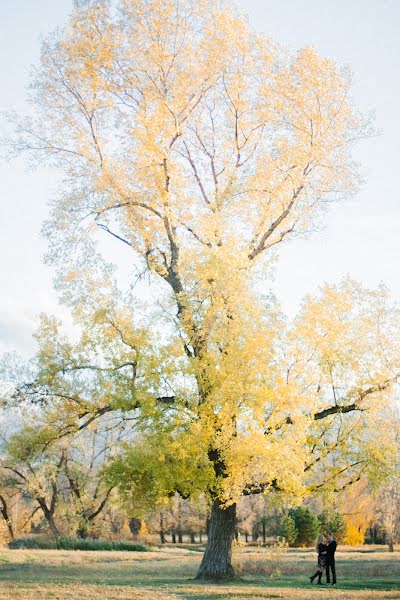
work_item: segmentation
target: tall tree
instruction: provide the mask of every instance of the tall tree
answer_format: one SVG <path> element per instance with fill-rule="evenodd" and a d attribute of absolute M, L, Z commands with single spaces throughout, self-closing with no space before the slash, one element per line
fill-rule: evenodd
<path fill-rule="evenodd" d="M 390 432 L 385 434 L 385 438 L 389 438 L 390 442 L 390 446 L 385 454 L 384 459 L 379 461 L 381 463 L 376 465 L 375 471 L 376 479 L 372 481 L 378 485 L 376 489 L 376 511 L 379 516 L 379 520 L 384 530 L 387 543 L 390 552 L 394 552 L 394 544 L 400 542 L 400 412 L 397 403 L 387 409 L 381 419 L 381 427 L 386 429 Z"/>
<path fill-rule="evenodd" d="M 263 36 L 254 34 L 229 2 L 205 0 L 79 0 L 65 30 L 45 42 L 31 89 L 38 117 L 20 124 L 21 136 L 16 142 L 16 150 L 33 149 L 37 158 L 49 158 L 64 174 L 63 187 L 46 228 L 50 241 L 50 261 L 59 266 L 59 286 L 63 299 L 74 307 L 76 317 L 83 322 L 91 309 L 96 310 L 96 288 L 104 288 L 109 272 L 93 248 L 101 233 L 129 250 L 128 259 L 147 271 L 152 293 L 169 316 L 168 324 L 145 323 L 158 332 L 155 358 L 140 352 L 133 319 L 123 317 L 119 335 L 135 360 L 110 364 L 93 364 L 73 362 L 74 370 L 95 367 L 104 390 L 109 379 L 109 392 L 98 396 L 93 413 L 72 400 L 81 427 L 101 412 L 116 408 L 126 387 L 113 394 L 118 373 L 130 372 L 134 401 L 124 408 L 143 412 L 133 451 L 128 445 L 109 470 L 110 482 L 118 482 L 127 503 L 134 504 L 139 491 L 144 505 L 154 504 L 176 492 L 184 496 L 207 492 L 212 505 L 207 548 L 197 577 L 206 578 L 232 577 L 231 550 L 236 522 L 236 502 L 240 496 L 273 488 L 292 494 L 301 494 L 314 469 L 319 476 L 315 489 L 327 482 L 322 465 L 330 464 L 329 477 L 332 486 L 344 484 L 344 475 L 360 464 L 344 442 L 361 429 L 363 414 L 356 411 L 387 391 L 397 375 L 390 352 L 374 344 L 387 322 L 378 325 L 377 310 L 383 306 L 382 295 L 372 296 L 369 309 L 362 301 L 359 313 L 349 305 L 348 289 L 326 291 L 321 299 L 308 302 L 290 337 L 273 307 L 267 310 L 258 285 L 269 274 L 277 245 L 312 228 L 328 201 L 355 190 L 356 169 L 348 151 L 353 141 L 365 134 L 365 125 L 349 103 L 350 75 L 308 47 L 291 56 Z M 137 377 L 137 366 L 143 358 L 147 365 Z M 285 338 L 282 354 L 276 353 L 280 338 Z M 374 350 L 388 360 L 375 362 Z M 300 345 L 304 337 L 306 358 Z"/>
<path fill-rule="evenodd" d="M 65 453 L 63 448 L 51 448 L 48 452 L 42 451 L 38 452 L 32 447 L 32 443 L 37 435 L 32 428 L 27 428 L 14 435 L 7 445 L 7 454 L 2 456 L 2 468 L 10 474 L 8 486 L 21 492 L 24 496 L 33 500 L 35 507 L 31 517 L 40 509 L 53 536 L 57 537 L 61 534 L 56 521 L 56 509 L 61 497 L 60 480 L 60 473 L 65 461 Z"/>

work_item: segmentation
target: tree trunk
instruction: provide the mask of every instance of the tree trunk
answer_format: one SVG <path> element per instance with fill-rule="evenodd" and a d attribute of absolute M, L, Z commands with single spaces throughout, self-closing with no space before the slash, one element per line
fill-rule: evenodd
<path fill-rule="evenodd" d="M 195 534 L 192 532 L 190 532 L 190 542 L 191 544 L 195 544 L 196 542 L 195 538 Z"/>
<path fill-rule="evenodd" d="M 208 539 L 204 555 L 196 577 L 196 579 L 209 580 L 234 579 L 235 575 L 231 562 L 232 556 L 232 543 L 235 535 L 236 519 L 236 503 L 227 508 L 223 509 L 217 499 L 212 507 L 208 533 Z"/>
<path fill-rule="evenodd" d="M 0 510 L 7 527 L 8 533 L 11 541 L 15 539 L 12 523 L 8 513 L 8 508 L 6 500 L 1 495 L 0 497 L 0 504 L 1 502 Z"/>
<path fill-rule="evenodd" d="M 393 538 L 391 538 L 388 540 L 388 544 L 389 552 L 394 552 L 394 545 Z"/>
<path fill-rule="evenodd" d="M 139 535 L 142 524 L 142 520 L 135 517 L 131 517 L 129 521 L 129 528 L 131 532 L 134 539 L 136 540 L 138 535 Z"/>
<path fill-rule="evenodd" d="M 54 515 L 56 507 L 57 502 L 58 492 L 55 482 L 50 483 L 53 491 L 49 507 L 47 504 L 46 499 L 42 496 L 36 496 L 36 500 L 40 507 L 49 526 L 52 533 L 56 538 L 60 536 L 58 529 L 54 520 Z"/>
<path fill-rule="evenodd" d="M 258 528 L 258 524 L 255 524 L 252 531 L 252 541 L 255 542 L 258 540 L 259 535 Z"/>
<path fill-rule="evenodd" d="M 51 531 L 54 536 L 55 537 L 59 537 L 60 533 L 55 523 L 53 515 L 48 509 L 46 506 L 41 506 L 42 510 L 47 521 Z"/>
<path fill-rule="evenodd" d="M 59 537 L 60 535 L 60 533 L 56 525 L 54 520 L 53 515 L 48 515 L 46 518 L 49 524 L 50 528 L 52 532 L 55 537 Z"/>
<path fill-rule="evenodd" d="M 245 536 L 245 542 L 248 543 L 248 534 L 246 530 L 244 534 Z"/>
<path fill-rule="evenodd" d="M 164 520 L 163 515 L 164 514 L 160 513 L 160 529 L 159 531 L 161 545 L 166 543 L 164 527 Z"/>
<path fill-rule="evenodd" d="M 178 530 L 178 543 L 182 544 L 183 542 L 183 535 L 181 530 Z"/>
<path fill-rule="evenodd" d="M 175 531 L 172 531 L 171 535 L 172 539 L 172 543 L 175 544 L 176 544 L 176 535 Z"/>
<path fill-rule="evenodd" d="M 263 544 L 266 545 L 266 524 L 264 519 L 262 522 L 262 532 Z"/>

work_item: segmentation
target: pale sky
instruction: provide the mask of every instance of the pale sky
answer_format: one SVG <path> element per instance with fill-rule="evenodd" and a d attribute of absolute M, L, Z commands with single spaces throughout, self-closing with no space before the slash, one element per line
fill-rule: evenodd
<path fill-rule="evenodd" d="M 394 298 L 400 301 L 400 209 L 399 205 L 400 111 L 400 36 L 398 28 L 400 21 L 400 2 L 395 0 L 261 0 L 239 0 L 238 4 L 249 16 L 250 24 L 283 45 L 295 49 L 310 44 L 321 54 L 332 58 L 340 64 L 349 64 L 354 74 L 353 96 L 356 106 L 365 112 L 374 109 L 381 135 L 360 143 L 354 155 L 361 164 L 365 183 L 356 198 L 331 207 L 325 218 L 325 227 L 305 240 L 295 240 L 281 249 L 273 287 L 286 313 L 294 315 L 305 293 L 316 291 L 324 281 L 335 282 L 347 274 L 372 287 L 384 282 L 390 289 Z M 29 355 L 33 348 L 32 336 L 39 312 L 50 312 L 65 317 L 65 309 L 60 307 L 52 287 L 53 272 L 42 263 L 46 245 L 40 237 L 40 227 L 47 213 L 47 203 L 54 193 L 55 175 L 47 169 L 29 172 L 23 159 L 10 163 L 0 162 L 1 191 L 0 202 L 1 233 L 0 238 L 0 352 L 14 350 Z M 61 27 L 72 6 L 72 0 L 3 0 L 0 4 L 0 60 L 1 72 L 0 109 L 26 112 L 25 98 L 30 65 L 38 61 L 41 38 L 57 27 Z"/>

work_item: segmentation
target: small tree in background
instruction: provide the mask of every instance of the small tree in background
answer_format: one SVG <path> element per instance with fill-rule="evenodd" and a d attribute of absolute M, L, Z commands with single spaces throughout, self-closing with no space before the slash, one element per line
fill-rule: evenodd
<path fill-rule="evenodd" d="M 299 533 L 296 524 L 296 522 L 293 516 L 289 514 L 281 518 L 278 524 L 277 533 L 278 536 L 284 538 L 287 544 L 291 546 L 295 545 Z"/>
<path fill-rule="evenodd" d="M 351 486 L 347 487 L 340 496 L 340 505 L 342 514 L 346 524 L 346 535 L 343 542 L 348 545 L 356 545 L 363 544 L 365 540 L 365 534 L 368 529 L 372 532 L 371 524 L 375 519 L 374 499 L 370 481 L 366 476 Z M 375 537 L 373 534 L 371 543 L 375 543 Z"/>
<path fill-rule="evenodd" d="M 320 529 L 323 534 L 332 533 L 336 539 L 337 543 L 342 543 L 345 537 L 347 530 L 345 521 L 342 515 L 338 511 L 331 509 L 326 509 L 319 515 L 318 519 L 320 524 Z"/>
<path fill-rule="evenodd" d="M 354 524 L 351 520 L 346 520 L 346 535 L 344 536 L 343 543 L 351 546 L 364 544 L 365 538 L 365 530 L 362 526 Z"/>
<path fill-rule="evenodd" d="M 297 532 L 295 543 L 296 546 L 305 547 L 313 546 L 320 529 L 320 524 L 317 516 L 307 507 L 297 507 L 289 511 L 289 517 L 291 517 L 294 523 L 295 528 Z"/>

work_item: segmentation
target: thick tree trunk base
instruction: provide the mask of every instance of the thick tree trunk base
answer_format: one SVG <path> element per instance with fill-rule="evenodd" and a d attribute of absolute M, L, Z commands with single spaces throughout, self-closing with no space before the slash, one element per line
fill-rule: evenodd
<path fill-rule="evenodd" d="M 236 575 L 233 568 L 231 568 L 230 572 L 223 575 L 218 575 L 220 574 L 213 575 L 209 573 L 205 573 L 197 574 L 195 578 L 191 581 L 201 582 L 208 583 L 206 582 L 213 583 L 217 583 L 232 582 L 243 581 L 240 577 Z"/>
<path fill-rule="evenodd" d="M 196 577 L 188 580 L 194 582 L 207 584 L 208 583 L 213 583 L 218 584 L 218 583 L 241 582 L 245 581 L 243 578 L 236 574 L 232 566 L 231 574 L 219 575 L 212 576 L 211 574 L 200 574 L 202 575 L 197 574 Z"/>
<path fill-rule="evenodd" d="M 231 562 L 232 556 L 232 544 L 234 539 L 236 523 L 236 504 L 230 505 L 227 509 L 222 508 L 218 500 L 213 503 L 209 525 L 207 546 L 202 561 L 195 579 L 198 581 L 227 581 L 238 580 Z"/>

